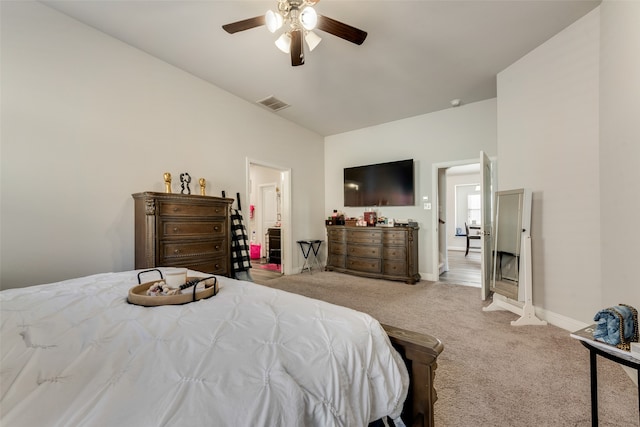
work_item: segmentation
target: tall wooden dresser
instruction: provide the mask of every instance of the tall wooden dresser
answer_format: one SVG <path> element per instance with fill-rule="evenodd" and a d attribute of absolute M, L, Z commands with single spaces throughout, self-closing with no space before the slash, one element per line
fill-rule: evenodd
<path fill-rule="evenodd" d="M 268 263 L 281 264 L 281 228 L 269 228 L 267 232 L 268 240 Z"/>
<path fill-rule="evenodd" d="M 150 192 L 133 194 L 135 209 L 135 269 L 150 268 L 162 266 L 185 267 L 202 272 L 227 276 L 231 274 L 230 253 L 230 227 L 229 210 L 233 199 L 205 196 Z"/>
<path fill-rule="evenodd" d="M 412 285 L 421 279 L 418 270 L 418 227 L 371 227 L 327 226 L 328 255 L 326 269 L 368 277 L 404 281 Z"/>

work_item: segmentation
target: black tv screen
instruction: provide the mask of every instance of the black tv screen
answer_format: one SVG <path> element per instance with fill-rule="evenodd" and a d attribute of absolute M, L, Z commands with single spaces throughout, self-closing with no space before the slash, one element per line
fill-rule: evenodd
<path fill-rule="evenodd" d="M 362 166 L 344 168 L 344 207 L 392 206 L 413 206 L 415 201 L 414 194 L 414 166 L 413 159 Z"/>

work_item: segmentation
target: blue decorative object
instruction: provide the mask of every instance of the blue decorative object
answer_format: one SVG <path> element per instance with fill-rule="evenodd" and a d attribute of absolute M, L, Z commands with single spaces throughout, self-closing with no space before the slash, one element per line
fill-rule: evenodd
<path fill-rule="evenodd" d="M 630 341 L 637 340 L 637 331 L 635 330 L 637 323 L 637 310 L 630 306 L 622 304 L 613 307 L 601 310 L 593 317 L 596 322 L 596 327 L 592 337 L 596 340 L 615 346 L 629 343 Z"/>

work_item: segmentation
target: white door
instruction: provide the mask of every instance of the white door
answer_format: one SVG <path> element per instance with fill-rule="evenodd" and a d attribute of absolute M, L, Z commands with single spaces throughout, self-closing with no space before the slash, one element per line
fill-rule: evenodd
<path fill-rule="evenodd" d="M 277 185 L 275 184 L 265 184 L 260 186 L 260 198 L 262 211 L 261 222 L 261 237 L 265 244 L 263 247 L 263 255 L 268 256 L 265 247 L 268 240 L 265 236 L 268 229 L 275 226 L 278 220 L 277 215 L 277 190 L 276 192 Z"/>
<path fill-rule="evenodd" d="M 493 177 L 491 161 L 485 153 L 480 151 L 481 177 L 481 222 L 482 226 L 481 235 L 481 296 L 482 300 L 488 299 L 490 292 L 490 288 L 493 260 L 493 254 L 492 250 L 493 242 L 493 218 L 492 214 L 493 208 L 493 197 L 494 191 L 492 183 Z"/>
<path fill-rule="evenodd" d="M 438 171 L 438 186 L 437 209 L 438 220 L 437 223 L 439 244 L 438 242 L 439 252 L 438 277 L 449 270 L 448 258 L 447 229 L 446 219 L 447 217 L 447 168 L 440 168 Z"/>

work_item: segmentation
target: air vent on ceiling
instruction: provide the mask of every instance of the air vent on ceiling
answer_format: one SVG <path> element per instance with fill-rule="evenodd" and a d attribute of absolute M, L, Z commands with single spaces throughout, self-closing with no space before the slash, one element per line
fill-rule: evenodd
<path fill-rule="evenodd" d="M 281 110 L 290 106 L 290 105 L 272 96 L 267 97 L 267 98 L 257 101 L 257 103 L 275 112 Z"/>

